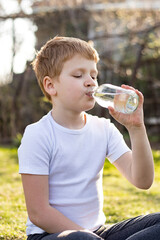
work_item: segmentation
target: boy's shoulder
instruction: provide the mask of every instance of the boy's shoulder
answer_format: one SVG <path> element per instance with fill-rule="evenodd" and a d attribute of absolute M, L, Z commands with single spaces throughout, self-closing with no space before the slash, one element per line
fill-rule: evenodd
<path fill-rule="evenodd" d="M 27 149 L 46 149 L 44 148 L 50 149 L 51 147 L 51 143 L 53 144 L 52 138 L 53 140 L 52 128 L 50 118 L 50 111 L 48 114 L 44 116 L 38 121 L 34 123 L 28 125 L 25 129 L 21 142 L 20 149 L 26 148 Z"/>
<path fill-rule="evenodd" d="M 36 136 L 40 135 L 38 136 L 46 135 L 47 133 L 47 136 L 49 131 L 50 133 L 51 127 L 50 118 L 49 114 L 50 116 L 50 111 L 48 114 L 44 115 L 41 119 L 36 122 L 29 124 L 26 128 L 24 134 L 26 134 L 27 133 L 33 135 L 31 136 L 38 135 Z"/>
<path fill-rule="evenodd" d="M 105 117 L 100 117 L 95 115 L 87 114 L 87 117 L 90 123 L 91 122 L 94 124 L 102 124 L 109 125 L 111 123 L 110 119 L 104 118 Z"/>
<path fill-rule="evenodd" d="M 116 132 L 118 133 L 119 131 L 113 122 L 112 123 L 110 119 L 104 117 L 100 117 L 92 115 L 89 114 L 88 117 L 89 121 L 88 121 L 90 125 L 91 122 L 92 129 L 97 130 L 99 132 L 106 132 L 108 136 L 114 135 L 115 131 Z"/>

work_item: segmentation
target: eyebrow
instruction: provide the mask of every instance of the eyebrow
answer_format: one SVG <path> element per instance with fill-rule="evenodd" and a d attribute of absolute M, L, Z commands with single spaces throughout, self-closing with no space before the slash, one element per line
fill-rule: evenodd
<path fill-rule="evenodd" d="M 74 69 L 73 72 L 77 71 L 81 71 L 85 72 L 87 70 L 84 68 L 76 68 L 78 69 Z M 98 75 L 98 70 L 94 69 L 93 70 L 92 68 L 91 73 L 94 73 Z"/>

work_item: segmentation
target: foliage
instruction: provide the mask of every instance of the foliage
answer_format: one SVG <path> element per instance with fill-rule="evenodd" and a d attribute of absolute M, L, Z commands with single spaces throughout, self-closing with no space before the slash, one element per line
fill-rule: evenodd
<path fill-rule="evenodd" d="M 104 175 L 103 179 L 104 191 L 104 211 L 106 215 L 107 219 L 107 223 L 112 224 L 122 220 L 142 214 L 145 214 L 159 211 L 159 204 L 160 198 L 159 194 L 160 168 L 160 151 L 153 151 L 153 155 L 155 160 L 155 181 L 153 185 L 150 190 L 145 191 L 139 190 L 135 188 L 123 178 L 115 168 L 106 160 L 104 168 Z M 0 240 L 22 240 L 26 239 L 25 232 L 25 224 L 27 216 L 26 211 L 25 203 L 21 181 L 21 179 L 18 173 L 17 149 L 12 147 L 8 148 L 2 148 L 1 146 L 0 151 L 0 203 Z"/>
<path fill-rule="evenodd" d="M 147 4 L 152 1 L 147 1 L 142 8 L 137 7 L 139 4 L 135 0 L 135 8 L 130 7 L 127 1 L 116 0 L 112 1 L 98 0 L 65 0 L 61 1 L 53 0 L 40 0 L 31 1 L 32 14 L 26 14 L 24 0 L 14 0 L 17 6 L 16 10 L 12 10 L 9 16 L 6 11 L 1 11 L 0 19 L 2 24 L 10 18 L 13 22 L 11 31 L 13 44 L 12 51 L 12 65 L 19 54 L 18 50 L 23 42 L 18 31 L 14 22 L 18 19 L 23 19 L 30 20 L 35 27 L 32 31 L 36 38 L 36 50 L 39 50 L 42 45 L 49 39 L 57 35 L 71 36 L 93 41 L 95 47 L 99 53 L 101 61 L 99 63 L 99 84 L 106 82 L 120 85 L 123 83 L 131 85 L 140 90 L 145 95 L 144 110 L 147 127 L 151 135 L 159 132 L 160 125 L 154 122 L 154 129 L 150 131 L 150 122 L 153 118 L 159 121 L 160 111 L 159 105 L 160 83 L 159 78 L 160 72 L 159 68 L 160 58 L 160 12 L 159 8 L 145 8 Z M 50 108 L 49 104 L 45 102 L 32 69 L 30 63 L 26 63 L 26 68 L 24 73 L 16 74 L 11 71 L 13 78 L 13 82 L 5 86 L 0 86 L 0 142 L 4 144 L 11 142 L 15 139 L 18 132 L 22 134 L 26 125 L 36 121 L 44 115 Z M 101 108 L 94 108 L 92 111 L 93 114 L 106 117 L 108 112 Z M 121 7 L 121 3 L 125 8 Z"/>
<path fill-rule="evenodd" d="M 22 134 L 21 133 L 17 133 L 16 137 L 13 139 L 13 145 L 18 148 L 20 145 L 22 137 Z"/>

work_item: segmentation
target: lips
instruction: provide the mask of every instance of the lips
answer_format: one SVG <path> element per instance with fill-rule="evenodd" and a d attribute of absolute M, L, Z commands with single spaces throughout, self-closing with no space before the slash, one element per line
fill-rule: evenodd
<path fill-rule="evenodd" d="M 94 91 L 89 91 L 91 92 L 87 92 L 86 95 L 89 97 L 93 97 L 93 95 Z"/>

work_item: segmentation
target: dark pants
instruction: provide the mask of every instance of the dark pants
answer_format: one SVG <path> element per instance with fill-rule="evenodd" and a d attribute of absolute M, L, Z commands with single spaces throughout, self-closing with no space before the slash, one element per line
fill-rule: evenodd
<path fill-rule="evenodd" d="M 93 233 L 88 233 L 84 231 L 65 231 L 61 233 L 49 234 L 48 233 L 38 234 L 29 235 L 27 240 L 84 240 L 82 239 L 89 240 L 103 239 L 106 240 L 159 240 L 160 238 L 160 213 L 153 213 L 155 214 L 150 214 L 143 216 L 141 216 L 120 222 L 111 226 L 102 226 Z"/>

